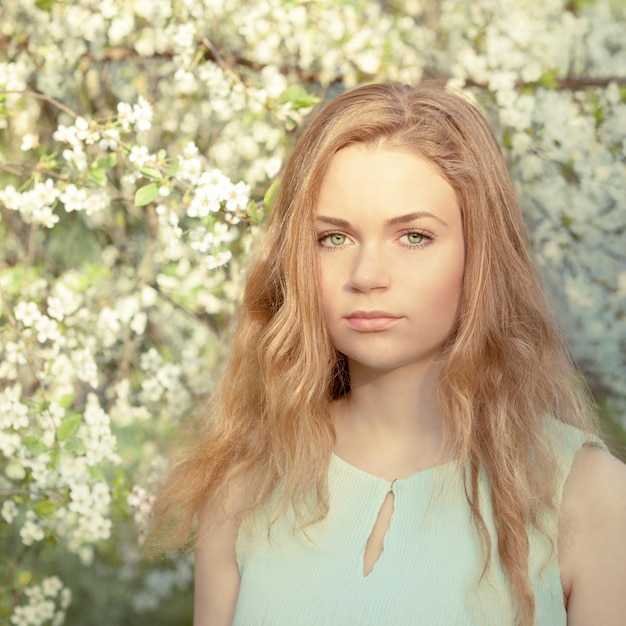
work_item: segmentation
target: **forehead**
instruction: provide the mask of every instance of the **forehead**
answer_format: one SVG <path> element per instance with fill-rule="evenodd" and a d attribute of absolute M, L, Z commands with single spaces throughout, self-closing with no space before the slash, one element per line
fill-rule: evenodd
<path fill-rule="evenodd" d="M 428 211 L 447 221 L 461 219 L 455 192 L 435 166 L 417 154 L 394 147 L 354 144 L 338 151 L 332 158 L 320 187 L 317 204 L 317 216 L 332 216 L 358 220 L 370 216 L 378 216 L 383 221 L 400 214 Z"/>

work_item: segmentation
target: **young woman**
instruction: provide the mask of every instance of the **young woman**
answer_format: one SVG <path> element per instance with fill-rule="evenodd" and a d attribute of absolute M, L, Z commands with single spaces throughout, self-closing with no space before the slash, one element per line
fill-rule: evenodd
<path fill-rule="evenodd" d="M 336 98 L 311 122 L 286 166 L 272 217 L 249 277 L 231 359 L 215 393 L 201 437 L 175 469 L 155 509 L 157 528 L 168 532 L 173 546 L 188 539 L 197 519 L 195 626 L 317 626 L 584 625 L 615 626 L 626 621 L 626 467 L 606 452 L 595 433 L 591 409 L 554 324 L 528 256 L 522 216 L 499 147 L 481 113 L 461 97 L 434 86 L 369 85 Z"/>

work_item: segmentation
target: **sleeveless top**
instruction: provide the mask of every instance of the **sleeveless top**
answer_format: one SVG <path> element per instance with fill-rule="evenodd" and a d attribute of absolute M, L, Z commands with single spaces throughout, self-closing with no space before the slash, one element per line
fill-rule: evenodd
<path fill-rule="evenodd" d="M 234 626 L 507 626 L 516 623 L 511 592 L 499 560 L 487 479 L 479 473 L 481 512 L 492 539 L 492 556 L 487 576 L 478 584 L 484 561 L 480 540 L 466 500 L 463 479 L 455 461 L 391 482 L 365 472 L 332 455 L 328 473 L 328 514 L 323 520 L 299 530 L 292 510 L 277 521 L 268 533 L 269 507 L 248 515 L 242 523 L 237 542 L 237 561 L 241 577 Z M 536 625 L 541 626 L 565 626 L 567 621 L 557 557 L 558 515 L 544 516 L 549 538 L 531 528 L 530 533 L 529 571 L 536 598 Z M 552 443 L 558 467 L 555 501 L 558 511 L 564 485 L 576 452 L 586 443 L 604 446 L 597 439 L 550 418 L 546 423 L 547 435 Z M 364 550 L 384 500 L 390 491 L 394 493 L 394 509 L 384 539 L 384 549 L 369 575 L 364 576 Z"/>

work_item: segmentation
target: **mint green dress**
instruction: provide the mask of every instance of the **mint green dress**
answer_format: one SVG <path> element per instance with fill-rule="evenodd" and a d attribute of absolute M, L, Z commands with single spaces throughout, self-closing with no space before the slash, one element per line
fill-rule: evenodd
<path fill-rule="evenodd" d="M 324 520 L 306 528 L 306 534 L 297 529 L 292 511 L 274 525 L 269 540 L 265 511 L 247 517 L 241 527 L 237 543 L 237 558 L 241 579 L 234 626 L 507 626 L 515 623 L 510 592 L 494 546 L 488 578 L 477 585 L 483 562 L 479 539 L 466 500 L 463 483 L 453 462 L 391 482 L 367 473 L 333 455 L 328 472 L 329 512 Z M 566 616 L 556 550 L 558 521 L 555 515 L 545 518 L 554 547 L 547 538 L 533 530 L 530 535 L 530 574 L 536 596 L 536 624 L 540 626 L 566 626 Z M 546 427 L 558 460 L 557 505 L 576 452 L 586 443 L 599 443 L 578 430 L 550 419 Z M 394 510 L 384 540 L 384 550 L 368 576 L 363 575 L 364 548 L 388 492 L 394 493 Z M 489 499 L 489 488 L 484 476 L 479 477 L 483 517 L 493 538 L 495 534 Z"/>

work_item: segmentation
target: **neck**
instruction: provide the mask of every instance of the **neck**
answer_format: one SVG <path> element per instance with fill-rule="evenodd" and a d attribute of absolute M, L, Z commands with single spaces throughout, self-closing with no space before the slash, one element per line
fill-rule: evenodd
<path fill-rule="evenodd" d="M 350 362 L 351 391 L 344 400 L 336 402 L 335 413 L 336 447 L 337 454 L 363 468 L 379 474 L 409 474 L 437 464 L 445 458 L 442 452 L 442 422 L 437 394 L 439 378 L 443 363 L 439 362 L 420 367 L 416 366 L 384 372 L 371 370 Z"/>

